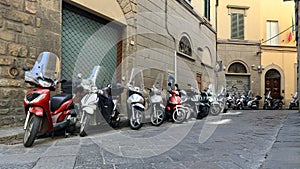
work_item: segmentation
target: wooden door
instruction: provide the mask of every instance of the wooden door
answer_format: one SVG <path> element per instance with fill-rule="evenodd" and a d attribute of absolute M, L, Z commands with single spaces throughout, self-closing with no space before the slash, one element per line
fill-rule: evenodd
<path fill-rule="evenodd" d="M 270 90 L 271 92 L 271 96 L 276 99 L 281 95 L 281 85 L 280 87 L 281 82 L 281 78 L 280 74 L 277 70 L 273 69 L 272 69 L 268 71 L 265 76 L 265 91 L 266 95 Z"/>
<path fill-rule="evenodd" d="M 196 78 L 198 86 L 199 91 L 202 91 L 202 84 L 201 79 L 202 81 L 201 76 L 201 74 L 197 73 Z"/>

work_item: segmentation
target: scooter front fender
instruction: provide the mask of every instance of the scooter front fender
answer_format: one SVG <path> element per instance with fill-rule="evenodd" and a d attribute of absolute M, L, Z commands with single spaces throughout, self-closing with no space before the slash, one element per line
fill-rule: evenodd
<path fill-rule="evenodd" d="M 23 129 L 26 130 L 28 125 L 29 118 L 31 114 L 35 114 L 37 116 L 42 117 L 43 115 L 43 108 L 39 107 L 30 107 L 26 115 L 26 117 Z"/>
<path fill-rule="evenodd" d="M 144 110 L 145 108 L 143 104 L 139 103 L 135 103 L 130 106 L 134 107 L 138 107 Z"/>
<path fill-rule="evenodd" d="M 97 109 L 94 107 L 89 107 L 91 106 L 87 107 L 84 107 L 82 110 L 91 115 L 93 115 L 95 110 Z"/>
<path fill-rule="evenodd" d="M 29 110 L 29 112 L 34 114 L 40 117 L 44 116 L 43 115 L 43 111 L 44 113 L 43 108 L 39 107 L 30 107 Z"/>

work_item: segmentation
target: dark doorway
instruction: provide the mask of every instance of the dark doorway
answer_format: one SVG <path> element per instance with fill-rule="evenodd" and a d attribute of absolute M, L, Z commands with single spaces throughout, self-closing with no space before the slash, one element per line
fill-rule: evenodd
<path fill-rule="evenodd" d="M 270 90 L 271 92 L 271 97 L 275 98 L 276 99 L 280 96 L 281 86 L 280 87 L 281 82 L 281 78 L 280 74 L 277 70 L 273 69 L 269 69 L 265 75 L 265 94 L 267 94 Z"/>
<path fill-rule="evenodd" d="M 202 77 L 200 73 L 198 73 L 197 72 L 196 77 L 198 88 L 198 90 L 201 91 L 202 89 Z"/>

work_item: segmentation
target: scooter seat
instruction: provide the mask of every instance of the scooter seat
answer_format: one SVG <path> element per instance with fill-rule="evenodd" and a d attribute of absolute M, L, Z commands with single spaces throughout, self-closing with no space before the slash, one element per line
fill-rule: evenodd
<path fill-rule="evenodd" d="M 59 94 L 51 97 L 51 103 L 50 101 L 51 105 L 50 108 L 52 112 L 58 109 L 63 103 L 72 98 L 72 95 L 70 94 Z"/>

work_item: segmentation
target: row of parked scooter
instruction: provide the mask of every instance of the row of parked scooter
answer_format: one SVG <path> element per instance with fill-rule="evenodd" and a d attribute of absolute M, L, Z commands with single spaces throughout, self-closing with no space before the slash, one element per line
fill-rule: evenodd
<path fill-rule="evenodd" d="M 180 90 L 177 84 L 172 81 L 168 81 L 167 89 L 163 89 L 164 80 L 162 74 L 158 74 L 154 84 L 148 87 L 144 86 L 142 71 L 137 69 L 133 69 L 129 79 L 125 86 L 119 83 L 114 83 L 98 89 L 97 78 L 101 71 L 101 66 L 95 66 L 92 72 L 88 78 L 82 78 L 82 75 L 78 72 L 77 79 L 72 82 L 73 86 L 73 91 L 69 94 L 64 93 L 51 96 L 49 91 L 55 91 L 59 83 L 64 84 L 65 80 L 60 80 L 60 61 L 57 55 L 49 52 L 42 52 L 38 57 L 36 62 L 31 70 L 27 67 L 22 68 L 25 72 L 25 82 L 36 87 L 27 91 L 24 100 L 24 106 L 26 118 L 24 124 L 24 132 L 23 143 L 25 147 L 31 147 L 38 136 L 49 135 L 53 136 L 57 132 L 65 132 L 66 136 L 71 133 L 77 132 L 79 123 L 79 132 L 80 136 L 86 136 L 89 127 L 102 123 L 107 124 L 114 128 L 119 127 L 121 116 L 120 109 L 120 105 L 125 106 L 127 110 L 126 114 L 131 128 L 136 130 L 141 128 L 146 121 L 146 113 L 150 114 L 150 120 L 153 125 L 157 126 L 161 125 L 164 121 L 172 121 L 175 123 L 181 123 L 193 117 L 200 120 L 209 114 L 213 115 L 217 115 L 221 112 L 225 112 L 229 109 L 258 109 L 261 96 L 251 97 L 251 91 L 247 96 L 243 95 L 239 96 L 235 94 L 226 94 L 225 88 L 218 94 L 214 94 L 211 84 L 205 91 L 200 91 L 190 85 L 188 90 Z M 273 99 L 270 92 L 265 96 L 264 109 L 281 109 L 283 104 L 281 96 L 279 99 Z M 121 94 L 127 89 L 125 102 L 119 103 Z M 294 105 L 299 103 L 295 101 Z"/>
<path fill-rule="evenodd" d="M 73 92 L 69 94 L 64 93 L 51 96 L 49 91 L 55 91 L 59 83 L 65 84 L 66 80 L 60 80 L 60 60 L 58 56 L 50 52 L 42 52 L 38 57 L 31 71 L 28 67 L 23 67 L 25 74 L 25 82 L 36 87 L 26 92 L 24 100 L 24 106 L 26 118 L 24 124 L 24 132 L 23 143 L 25 147 L 31 147 L 38 136 L 53 136 L 58 132 L 64 132 L 66 136 L 70 134 L 78 131 L 77 123 L 79 119 L 79 132 L 80 136 L 86 136 L 87 129 L 93 124 L 98 125 L 99 122 L 104 122 L 114 128 L 119 126 L 121 114 L 119 106 L 120 96 L 127 89 L 126 105 L 127 111 L 127 117 L 131 128 L 136 130 L 142 127 L 146 120 L 145 112 L 150 112 L 150 120 L 153 125 L 157 126 L 161 125 L 164 121 L 172 121 L 176 123 L 181 123 L 192 117 L 200 119 L 206 116 L 210 113 L 213 115 L 217 115 L 221 112 L 220 107 L 220 103 L 225 106 L 224 97 L 220 96 L 214 97 L 209 90 L 200 92 L 193 88 L 189 90 L 179 90 L 177 85 L 172 82 L 168 84 L 167 89 L 163 92 L 162 86 L 164 81 L 157 79 L 153 86 L 148 88 L 144 86 L 143 78 L 140 70 L 134 69 L 132 70 L 130 78 L 125 86 L 119 83 L 112 84 L 100 89 L 97 84 L 97 78 L 101 70 L 101 66 L 95 66 L 91 74 L 88 78 L 84 79 L 79 72 L 77 79 L 73 81 Z M 146 101 L 145 90 L 148 90 L 149 96 L 149 101 Z M 165 92 L 165 97 L 162 96 Z"/>
<path fill-rule="evenodd" d="M 252 93 L 250 89 L 247 93 L 248 94 L 242 94 L 242 95 L 235 93 L 231 94 L 227 94 L 226 99 L 226 106 L 227 104 L 225 111 L 228 109 L 242 110 L 245 109 L 259 109 L 259 102 L 262 98 L 262 96 L 258 95 L 257 95 L 254 97 L 252 97 Z M 265 94 L 265 99 L 263 105 L 263 109 L 266 110 L 273 110 L 282 109 L 283 107 L 283 101 L 282 101 L 284 97 L 282 96 L 280 96 L 276 99 L 272 98 L 271 93 L 269 90 L 267 94 Z"/>
<path fill-rule="evenodd" d="M 146 117 L 146 113 L 150 114 L 150 122 L 155 126 L 159 126 L 165 121 L 172 121 L 176 123 L 181 123 L 191 118 L 201 119 L 205 117 L 210 113 L 213 115 L 218 115 L 221 111 L 221 104 L 214 98 L 210 89 L 200 92 L 196 89 L 190 86 L 190 90 L 180 90 L 177 84 L 169 82 L 166 90 L 163 92 L 163 81 L 162 74 L 158 74 L 155 83 L 150 87 L 145 87 L 139 70 L 133 69 L 129 80 L 126 87 L 119 83 L 110 84 L 99 90 L 96 84 L 96 79 L 101 68 L 100 66 L 95 66 L 90 76 L 86 79 L 82 79 L 80 73 L 74 85 L 76 101 L 75 106 L 80 115 L 80 136 L 85 136 L 88 125 L 92 119 L 96 117 L 97 112 L 101 112 L 102 116 L 111 127 L 116 128 L 119 126 L 120 120 L 120 108 L 119 104 L 120 96 L 126 88 L 127 90 L 127 117 L 129 121 L 129 125 L 131 129 L 138 130 L 147 122 Z"/>

